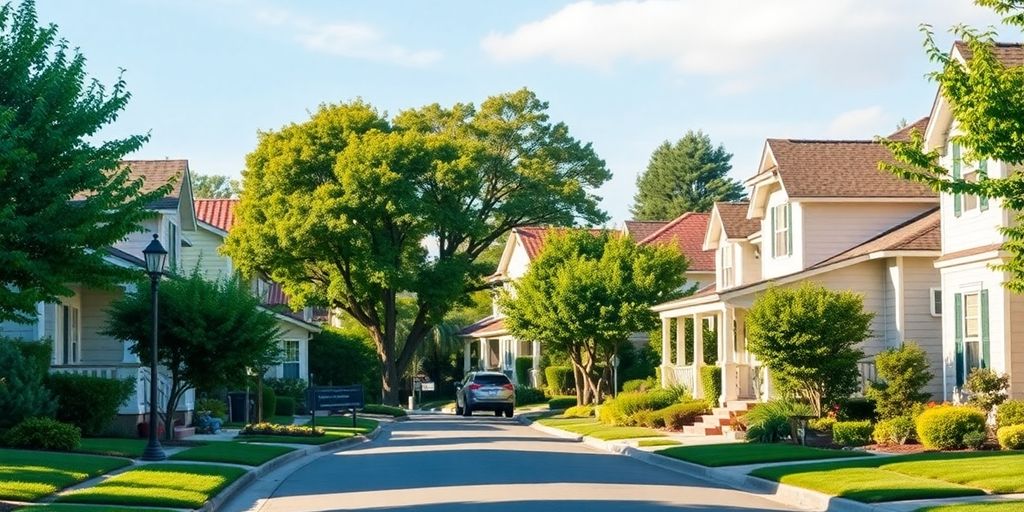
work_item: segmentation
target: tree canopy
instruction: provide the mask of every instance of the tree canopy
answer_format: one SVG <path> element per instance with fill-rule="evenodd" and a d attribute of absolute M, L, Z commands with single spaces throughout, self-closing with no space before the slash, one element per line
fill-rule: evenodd
<path fill-rule="evenodd" d="M 213 199 L 225 199 L 235 197 L 241 194 L 241 184 L 239 180 L 232 179 L 223 175 L 209 175 L 193 173 L 191 177 L 192 181 L 192 189 L 194 198 Z"/>
<path fill-rule="evenodd" d="M 657 318 L 650 308 L 654 304 L 676 298 L 685 284 L 686 258 L 672 246 L 639 246 L 631 238 L 607 233 L 596 235 L 584 230 L 575 230 L 564 233 L 549 235 L 541 252 L 531 264 L 526 274 L 500 295 L 507 328 L 520 339 L 540 341 L 548 353 L 566 354 L 576 370 L 578 396 L 582 403 L 601 402 L 603 390 L 609 382 L 610 360 L 632 333 L 646 331 L 656 326 Z"/>
<path fill-rule="evenodd" d="M 141 182 L 131 180 L 128 169 L 118 166 L 124 156 L 140 148 L 147 137 L 135 136 L 106 141 L 95 141 L 95 135 L 117 118 L 131 96 L 120 79 L 109 89 L 86 75 L 84 56 L 59 37 L 56 25 L 39 26 L 34 1 L 26 0 L 16 8 L 10 3 L 0 6 L 0 196 L 0 320 L 27 321 L 34 316 L 37 301 L 53 301 L 72 294 L 69 282 L 101 287 L 129 276 L 124 269 L 104 262 L 105 249 L 137 229 L 148 213 L 146 204 L 167 192 L 164 188 L 141 194 Z"/>
<path fill-rule="evenodd" d="M 225 250 L 245 273 L 264 272 L 280 283 L 296 304 L 321 304 L 342 309 L 369 330 L 382 363 L 382 384 L 385 403 L 397 404 L 399 380 L 425 339 L 452 308 L 465 301 L 468 293 L 483 287 L 482 278 L 494 270 L 478 261 L 481 254 L 512 228 L 534 224 L 568 225 L 606 221 L 593 191 L 611 176 L 590 145 L 574 140 L 565 124 L 549 121 L 547 104 L 525 89 L 488 98 L 481 104 L 431 105 L 405 111 L 390 119 L 362 100 L 321 106 L 309 120 L 260 134 L 257 147 L 248 157 L 238 212 L 239 222 L 228 237 Z M 403 341 L 398 339 L 398 297 L 409 296 L 415 302 L 409 330 Z"/>
<path fill-rule="evenodd" d="M 259 300 L 250 293 L 248 287 L 238 278 L 208 281 L 197 268 L 186 275 L 164 280 L 158 288 L 158 360 L 172 378 L 164 411 L 175 411 L 181 396 L 190 389 L 214 389 L 244 382 L 248 369 L 263 370 L 276 363 L 279 356 L 280 332 L 273 314 L 261 308 Z M 118 339 L 136 341 L 130 349 L 144 361 L 151 360 L 150 349 L 152 309 L 149 286 L 140 286 L 138 291 L 129 294 L 111 304 L 105 333 Z M 173 414 L 164 414 L 167 435 L 173 435 Z"/>
<path fill-rule="evenodd" d="M 742 184 L 729 177 L 732 154 L 727 152 L 722 145 L 714 146 L 709 136 L 701 132 L 690 131 L 673 144 L 668 141 L 663 142 L 652 154 L 646 170 L 637 178 L 637 190 L 631 212 L 637 220 L 669 220 L 688 212 L 709 212 L 717 201 L 736 201 L 745 198 L 745 193 Z"/>

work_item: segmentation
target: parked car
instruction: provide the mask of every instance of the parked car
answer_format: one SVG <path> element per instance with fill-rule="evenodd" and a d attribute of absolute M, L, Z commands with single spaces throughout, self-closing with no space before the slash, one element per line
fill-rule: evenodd
<path fill-rule="evenodd" d="M 493 411 L 497 417 L 504 413 L 506 417 L 510 418 L 514 415 L 515 397 L 515 386 L 504 373 L 496 372 L 470 372 L 461 383 L 456 383 L 456 415 L 471 416 L 474 411 L 481 410 Z"/>

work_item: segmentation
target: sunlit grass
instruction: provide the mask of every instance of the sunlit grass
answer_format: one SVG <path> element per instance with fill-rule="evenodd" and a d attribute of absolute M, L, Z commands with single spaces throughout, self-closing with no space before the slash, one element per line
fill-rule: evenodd
<path fill-rule="evenodd" d="M 120 438 L 83 438 L 79 447 L 75 451 L 85 453 L 133 458 L 137 458 L 141 456 L 147 443 L 146 439 Z"/>
<path fill-rule="evenodd" d="M 71 485 L 130 464 L 127 459 L 63 453 L 0 449 L 0 498 L 19 501 L 34 501 Z"/>
<path fill-rule="evenodd" d="M 246 470 L 241 468 L 224 466 L 188 464 L 150 464 L 115 476 L 92 487 L 71 492 L 60 497 L 58 501 L 65 502 L 122 505 L 160 506 L 186 508 L 198 508 L 232 482 L 244 474 Z"/>
<path fill-rule="evenodd" d="M 867 453 L 841 450 L 831 450 L 781 443 L 772 444 L 756 443 L 726 443 L 675 447 L 657 451 L 658 454 L 673 458 L 706 466 L 714 467 L 766 463 L 869 456 Z"/>
<path fill-rule="evenodd" d="M 176 460 L 181 460 L 230 463 L 257 466 L 294 450 L 294 448 L 279 446 L 271 446 L 243 443 L 221 442 L 212 442 L 205 445 L 191 448 L 174 454 L 170 458 Z"/>

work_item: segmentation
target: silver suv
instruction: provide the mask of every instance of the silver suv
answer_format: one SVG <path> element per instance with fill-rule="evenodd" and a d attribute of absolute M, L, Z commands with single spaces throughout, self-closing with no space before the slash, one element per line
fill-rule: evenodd
<path fill-rule="evenodd" d="M 456 384 L 456 415 L 471 416 L 474 411 L 481 410 L 493 411 L 497 417 L 504 413 L 506 417 L 510 418 L 514 415 L 515 395 L 515 386 L 505 374 L 498 372 L 470 372 L 462 382 Z"/>

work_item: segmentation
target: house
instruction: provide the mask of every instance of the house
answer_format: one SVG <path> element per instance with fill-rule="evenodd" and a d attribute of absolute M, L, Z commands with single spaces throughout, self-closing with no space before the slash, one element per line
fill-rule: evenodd
<path fill-rule="evenodd" d="M 943 376 L 941 396 L 947 400 L 958 400 L 967 375 L 975 368 L 987 368 L 1010 377 L 1010 393 L 1013 398 L 1024 398 L 1024 297 L 1003 287 L 1010 275 L 994 267 L 1005 262 L 1008 254 L 1001 247 L 1008 239 L 999 229 L 1014 224 L 1016 212 L 1004 208 L 1000 200 L 967 195 L 942 194 L 941 201 L 942 241 L 941 254 L 935 264 L 941 275 L 941 289 L 933 292 L 940 295 L 935 310 L 942 318 L 941 372 Z M 1021 168 L 994 160 L 970 161 L 963 157 L 968 153 L 952 139 L 961 132 L 953 117 L 949 103 L 941 94 L 937 94 L 928 122 L 922 130 L 926 150 L 939 152 L 941 165 L 949 170 L 952 177 L 973 181 L 983 177 L 1006 178 Z M 1020 66 L 1024 59 L 1024 45 L 999 43 L 993 51 L 1006 66 Z M 964 61 L 970 58 L 970 50 L 960 42 L 951 49 L 951 57 Z"/>
<path fill-rule="evenodd" d="M 702 248 L 715 252 L 715 281 L 689 297 L 654 306 L 662 321 L 662 384 L 681 384 L 703 397 L 698 368 L 704 365 L 703 332 L 715 332 L 717 352 L 714 358 L 722 373 L 721 403 L 762 400 L 773 396 L 769 374 L 746 348 L 744 317 L 758 295 L 770 286 L 796 286 L 810 280 L 836 290 L 852 290 L 863 295 L 865 308 L 874 314 L 871 336 L 859 345 L 867 356 L 860 364 L 863 385 L 874 376 L 874 356 L 887 348 L 899 346 L 904 340 L 914 340 L 933 356 L 932 369 L 941 376 L 941 320 L 936 311 L 940 278 L 932 263 L 941 255 L 939 197 L 928 188 L 877 170 L 878 161 L 892 157 L 880 143 L 867 140 L 817 140 L 767 139 L 756 174 L 746 181 L 750 202 L 716 204 L 710 217 Z M 937 396 L 942 393 L 942 380 L 936 377 L 927 390 Z M 693 330 L 693 340 L 687 340 L 686 322 L 707 327 Z M 688 343 L 692 343 L 693 362 L 686 359 Z M 718 433 L 720 426 L 707 426 L 706 433 Z M 892 136 L 906 137 L 906 130 Z"/>
<path fill-rule="evenodd" d="M 464 337 L 463 368 L 466 373 L 473 369 L 504 371 L 516 382 L 518 377 L 514 361 L 519 357 L 533 357 L 531 376 L 522 376 L 522 380 L 534 386 L 540 385 L 542 378 L 539 371 L 541 355 L 541 342 L 521 340 L 510 334 L 504 324 L 504 318 L 495 295 L 492 305 L 492 314 L 463 329 L 459 334 Z M 705 251 L 694 241 L 702 238 L 709 217 L 705 214 L 686 214 L 674 220 L 665 222 L 628 221 L 621 233 L 630 236 L 638 243 L 669 244 L 676 246 L 692 261 L 686 276 L 689 283 L 709 282 L 714 274 L 712 253 Z M 510 289 L 514 281 L 526 273 L 530 264 L 542 251 L 547 236 L 554 232 L 571 228 L 558 228 L 529 226 L 512 229 L 494 274 L 488 278 L 493 285 Z M 636 343 L 647 343 L 647 333 L 639 333 L 630 339 Z M 590 230 L 600 234 L 603 230 Z"/>
<path fill-rule="evenodd" d="M 252 291 L 263 303 L 263 308 L 275 316 L 281 335 L 281 347 L 282 363 L 271 367 L 266 374 L 267 378 L 308 379 L 309 371 L 309 340 L 322 329 L 313 321 L 312 308 L 306 308 L 299 312 L 292 311 L 280 285 L 262 277 L 257 277 L 251 280 Z M 234 275 L 236 268 L 229 257 L 220 251 L 226 237 L 236 222 L 237 199 L 195 199 L 195 213 L 197 228 L 194 234 L 190 234 L 190 246 L 185 248 L 181 258 L 184 272 L 197 268 L 209 279 L 228 278 Z"/>
<path fill-rule="evenodd" d="M 130 379 L 136 382 L 136 392 L 119 408 L 118 417 L 112 428 L 133 435 L 149 407 L 149 390 L 150 374 L 148 365 L 141 364 L 137 356 L 131 352 L 132 344 L 103 334 L 107 320 L 106 310 L 112 302 L 135 290 L 135 284 L 124 283 L 111 289 L 97 289 L 75 284 L 70 286 L 74 293 L 58 302 L 38 304 L 35 321 L 25 324 L 9 322 L 0 323 L 0 335 L 32 341 L 50 339 L 55 341 L 51 371 L 109 378 Z M 131 178 L 143 180 L 142 192 L 148 192 L 170 183 L 173 189 L 165 196 L 147 205 L 154 215 L 142 223 L 140 232 L 133 233 L 120 243 L 106 249 L 106 259 L 110 264 L 145 272 L 145 267 L 142 251 L 156 233 L 168 253 L 167 266 L 176 269 L 181 263 L 182 249 L 188 245 L 187 240 L 197 229 L 192 200 L 191 182 L 187 160 L 132 160 L 121 163 L 130 169 Z M 194 404 L 194 393 L 190 391 L 180 400 L 177 412 L 187 423 Z M 161 373 L 159 377 L 159 401 L 163 406 L 170 384 L 169 377 Z"/>

